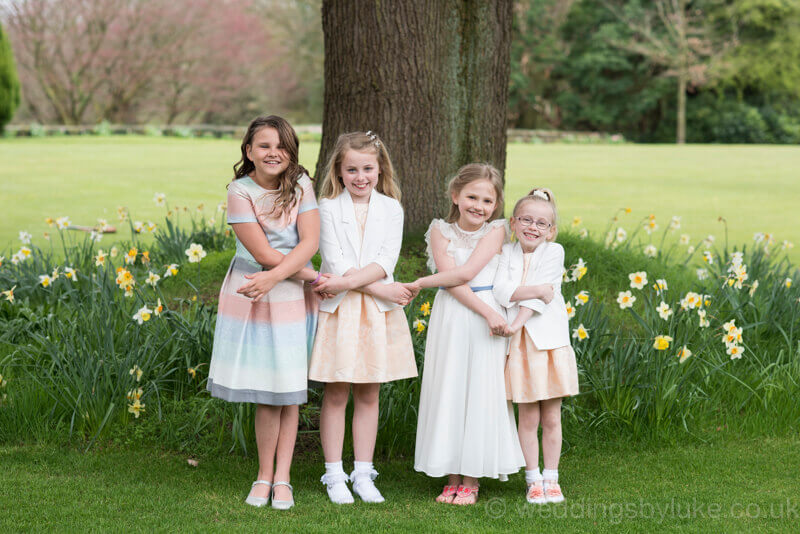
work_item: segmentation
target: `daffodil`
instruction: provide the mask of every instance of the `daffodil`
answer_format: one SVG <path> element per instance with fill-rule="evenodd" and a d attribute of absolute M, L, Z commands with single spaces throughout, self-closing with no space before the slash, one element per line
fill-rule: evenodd
<path fill-rule="evenodd" d="M 690 255 L 694 253 L 695 249 L 696 248 L 692 245 L 691 244 L 688 248 L 687 246 L 687 254 L 689 254 Z"/>
<path fill-rule="evenodd" d="M 635 272 L 628 275 L 630 280 L 630 288 L 641 289 L 647 284 L 647 276 L 646 272 Z"/>
<path fill-rule="evenodd" d="M 198 244 L 192 243 L 189 248 L 184 252 L 188 257 L 188 261 L 191 263 L 196 263 L 201 261 L 207 254 L 203 249 L 202 245 Z"/>
<path fill-rule="evenodd" d="M 63 230 L 68 228 L 71 224 L 71 220 L 67 217 L 60 217 L 56 219 L 56 226 L 59 230 Z"/>
<path fill-rule="evenodd" d="M 157 227 L 156 223 L 149 221 L 146 223 L 146 227 L 147 231 L 151 233 L 157 229 Z"/>
<path fill-rule="evenodd" d="M 129 374 L 135 378 L 136 382 L 139 382 L 142 376 L 143 372 L 139 367 L 138 365 L 134 364 L 133 368 L 129 370 Z"/>
<path fill-rule="evenodd" d="M 736 328 L 723 333 L 722 339 L 726 346 L 741 343 L 743 339 L 742 334 L 743 328 Z"/>
<path fill-rule="evenodd" d="M 107 255 L 102 249 L 99 249 L 97 255 L 94 257 L 95 261 L 95 266 L 105 266 Z"/>
<path fill-rule="evenodd" d="M 128 211 L 126 207 L 119 206 L 117 209 L 118 217 L 119 221 L 124 221 L 128 219 Z"/>
<path fill-rule="evenodd" d="M 712 253 L 707 250 L 703 252 L 703 261 L 704 261 L 709 264 L 713 264 L 714 262 L 714 257 Z"/>
<path fill-rule="evenodd" d="M 165 272 L 164 277 L 164 278 L 168 278 L 168 277 L 177 275 L 178 273 L 178 265 L 173 263 L 168 266 Z"/>
<path fill-rule="evenodd" d="M 735 324 L 735 319 L 732 320 L 725 323 L 724 323 L 722 327 L 725 332 L 731 332 L 736 330 L 737 328 Z"/>
<path fill-rule="evenodd" d="M 165 205 L 165 201 L 166 197 L 164 193 L 155 193 L 153 199 L 156 205 L 160 207 Z"/>
<path fill-rule="evenodd" d="M 703 268 L 697 268 L 696 273 L 698 280 L 704 280 L 708 278 L 709 274 L 707 269 Z"/>
<path fill-rule="evenodd" d="M 51 217 L 46 217 L 45 219 L 45 223 L 49 225 L 48 226 L 52 227 L 53 226 L 55 222 L 53 218 Z"/>
<path fill-rule="evenodd" d="M 140 221 L 134 221 L 133 225 L 133 229 L 135 233 L 140 233 L 142 232 L 144 228 L 144 224 Z"/>
<path fill-rule="evenodd" d="M 709 248 L 715 241 L 715 237 L 714 236 L 709 234 L 703 241 L 702 243 L 705 248 Z"/>
<path fill-rule="evenodd" d="M 660 317 L 664 320 L 668 320 L 671 315 L 674 312 L 666 302 L 662 301 L 656 309 Z"/>
<path fill-rule="evenodd" d="M 119 252 L 117 247 L 116 246 L 112 246 L 112 247 L 110 250 L 109 255 L 111 258 L 115 258 L 118 254 Z"/>
<path fill-rule="evenodd" d="M 149 321 L 153 312 L 154 311 L 150 309 L 145 305 L 137 311 L 137 313 L 133 315 L 133 320 L 137 321 L 140 326 L 144 322 Z"/>
<path fill-rule="evenodd" d="M 157 302 L 157 304 L 154 308 L 153 312 L 156 316 L 160 316 L 163 312 L 164 308 L 161 302 L 160 297 Z"/>
<path fill-rule="evenodd" d="M 731 258 L 731 265 L 734 267 L 741 265 L 743 262 L 743 252 L 739 251 L 736 251 L 732 253 Z M 729 269 L 730 272 L 733 269 Z"/>
<path fill-rule="evenodd" d="M 213 227 L 216 223 L 216 221 L 214 217 L 212 217 L 207 221 L 208 226 L 212 226 Z"/>
<path fill-rule="evenodd" d="M 427 324 L 425 320 L 419 319 L 415 319 L 413 323 L 412 324 L 413 329 L 418 333 L 420 333 L 424 331 L 426 327 Z"/>
<path fill-rule="evenodd" d="M 658 229 L 658 225 L 655 220 L 655 216 L 651 215 L 646 223 L 645 222 L 644 228 L 648 234 L 650 234 L 654 231 Z"/>
<path fill-rule="evenodd" d="M 630 291 L 625 291 L 623 292 L 619 292 L 617 300 L 618 304 L 621 309 L 631 308 L 636 299 L 631 293 Z"/>
<path fill-rule="evenodd" d="M 0 388 L 5 388 L 7 384 L 7 380 L 5 379 L 4 378 L 2 374 L 0 374 Z"/>
<path fill-rule="evenodd" d="M 671 219 L 669 226 L 669 229 L 674 231 L 675 230 L 679 229 L 681 226 L 681 217 L 679 216 L 673 216 Z"/>
<path fill-rule="evenodd" d="M 196 377 L 197 369 L 194 367 L 189 367 L 188 369 L 187 367 L 187 372 L 192 379 L 193 379 Z"/>
<path fill-rule="evenodd" d="M 588 291 L 583 290 L 574 296 L 576 301 L 574 305 L 578 306 L 586 304 L 588 301 L 590 296 L 588 292 Z"/>
<path fill-rule="evenodd" d="M 15 299 L 14 294 L 14 290 L 15 290 L 17 286 L 15 284 L 11 289 L 0 292 L 0 294 L 4 295 L 7 301 L 8 301 L 13 304 L 13 303 Z"/>
<path fill-rule="evenodd" d="M 643 252 L 645 256 L 653 258 L 657 256 L 657 249 L 654 245 L 650 244 L 645 247 Z"/>
<path fill-rule="evenodd" d="M 430 315 L 431 311 L 431 306 L 430 302 L 426 301 L 421 305 L 419 309 L 423 316 L 427 316 Z"/>
<path fill-rule="evenodd" d="M 128 406 L 128 412 L 134 414 L 135 418 L 139 418 L 141 412 L 145 412 L 145 404 L 141 403 L 138 399 Z"/>
<path fill-rule="evenodd" d="M 765 234 L 762 232 L 755 232 L 753 238 L 756 244 L 760 243 L 760 242 L 764 241 Z"/>
<path fill-rule="evenodd" d="M 784 250 L 788 250 L 794 248 L 794 244 L 791 242 L 787 240 L 784 240 L 781 247 L 783 251 Z"/>
<path fill-rule="evenodd" d="M 197 206 L 196 210 L 198 213 L 203 211 L 204 207 L 204 204 L 202 203 Z"/>
<path fill-rule="evenodd" d="M 31 243 L 32 235 L 26 231 L 20 231 L 19 234 L 19 238 L 22 243 L 22 244 L 26 245 Z"/>
<path fill-rule="evenodd" d="M 56 266 L 53 271 L 51 275 L 51 281 L 53 281 L 57 280 L 60 276 L 59 268 Z"/>
<path fill-rule="evenodd" d="M 682 234 L 679 239 L 679 244 L 682 245 L 688 245 L 690 242 L 690 236 L 687 234 Z"/>
<path fill-rule="evenodd" d="M 627 233 L 624 228 L 620 227 L 616 230 L 615 238 L 618 243 L 621 243 L 625 241 L 627 237 Z"/>
<path fill-rule="evenodd" d="M 668 290 L 668 285 L 666 280 L 664 279 L 657 279 L 653 286 L 656 291 L 657 295 L 659 295 L 663 292 L 667 290 Z"/>
<path fill-rule="evenodd" d="M 624 210 L 626 214 L 630 214 L 632 211 L 633 210 L 629 207 L 626 207 Z"/>
<path fill-rule="evenodd" d="M 784 281 L 784 284 L 786 288 L 791 288 L 792 284 L 792 279 L 787 277 Z"/>
<path fill-rule="evenodd" d="M 705 309 L 698 309 L 697 314 L 698 312 L 699 320 L 699 327 L 704 328 L 710 326 L 710 322 L 707 318 L 707 313 Z"/>
<path fill-rule="evenodd" d="M 31 254 L 32 252 L 30 248 L 24 246 L 23 245 L 18 252 L 23 258 L 23 259 L 27 259 Z"/>
<path fill-rule="evenodd" d="M 98 243 L 102 240 L 103 236 L 103 233 L 99 231 L 92 230 L 90 233 L 90 240 L 91 240 Z"/>
<path fill-rule="evenodd" d="M 161 277 L 151 271 L 149 271 L 148 277 L 146 281 L 146 283 L 152 286 L 152 287 L 156 287 L 157 284 Z"/>
<path fill-rule="evenodd" d="M 673 339 L 672 337 L 664 335 L 657 335 L 654 341 L 653 348 L 660 351 L 668 349 Z"/>
<path fill-rule="evenodd" d="M 222 201 L 218 203 L 217 207 L 217 211 L 220 212 L 225 211 L 227 208 L 226 202 L 224 201 Z"/>
<path fill-rule="evenodd" d="M 124 258 L 126 264 L 134 264 L 137 256 L 138 254 L 138 250 L 134 247 L 133 247 L 129 249 Z"/>
<path fill-rule="evenodd" d="M 42 286 L 46 288 L 50 286 L 52 282 L 51 278 L 49 275 L 45 274 L 46 275 L 39 275 L 39 282 Z"/>
<path fill-rule="evenodd" d="M 143 392 L 142 388 L 135 388 L 127 392 L 126 397 L 129 402 L 134 402 L 132 401 L 140 400 L 143 394 Z"/>
<path fill-rule="evenodd" d="M 744 348 L 738 345 L 729 345 L 726 351 L 729 356 L 731 360 L 736 359 L 740 359 L 744 351 Z"/>
<path fill-rule="evenodd" d="M 691 356 L 692 356 L 692 353 L 690 349 L 685 345 L 678 351 L 679 363 L 682 363 Z"/>
<path fill-rule="evenodd" d="M 141 254 L 141 263 L 145 265 L 149 265 L 150 261 L 150 255 L 149 251 L 143 251 Z"/>
<path fill-rule="evenodd" d="M 97 221 L 97 229 L 102 232 L 103 231 L 108 227 L 108 223 L 106 219 L 102 218 L 98 218 Z"/>
<path fill-rule="evenodd" d="M 569 319 L 573 318 L 576 314 L 576 310 L 571 303 L 571 301 L 567 301 L 566 304 L 566 310 L 568 318 Z"/>
<path fill-rule="evenodd" d="M 116 282 L 121 289 L 127 290 L 132 288 L 135 284 L 135 280 L 131 272 L 126 269 L 120 266 L 117 270 Z"/>
<path fill-rule="evenodd" d="M 74 281 L 72 282 L 77 282 L 77 272 L 73 268 L 64 266 L 64 276 L 69 280 Z"/>
<path fill-rule="evenodd" d="M 749 296 L 752 297 L 753 297 L 759 285 L 759 281 L 757 280 L 755 280 L 751 286 L 749 292 Z"/>
<path fill-rule="evenodd" d="M 575 216 L 572 221 L 572 227 L 575 228 L 581 225 L 582 221 L 582 218 L 579 216 Z"/>
<path fill-rule="evenodd" d="M 694 292 L 688 292 L 680 302 L 682 309 L 695 309 L 701 304 L 702 300 L 700 295 Z"/>
<path fill-rule="evenodd" d="M 577 341 L 582 341 L 589 338 L 588 330 L 584 326 L 582 322 L 577 328 L 573 329 L 572 338 L 579 340 Z"/>
<path fill-rule="evenodd" d="M 588 236 L 588 231 L 586 228 L 582 228 L 579 232 L 578 235 L 580 239 L 586 239 Z"/>

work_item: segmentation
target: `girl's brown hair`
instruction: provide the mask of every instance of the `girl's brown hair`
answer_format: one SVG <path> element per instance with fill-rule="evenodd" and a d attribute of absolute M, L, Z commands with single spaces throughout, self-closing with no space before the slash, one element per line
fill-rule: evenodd
<path fill-rule="evenodd" d="M 320 193 L 321 198 L 336 198 L 345 188 L 340 173 L 342 161 L 347 151 L 352 149 L 361 152 L 369 152 L 376 156 L 379 169 L 379 177 L 375 189 L 380 193 L 400 201 L 401 197 L 401 191 L 395 180 L 394 169 L 385 144 L 372 132 L 352 132 L 339 135 L 326 166 Z"/>
<path fill-rule="evenodd" d="M 234 180 L 241 178 L 250 174 L 255 170 L 255 164 L 247 156 L 247 148 L 252 144 L 255 134 L 263 128 L 268 127 L 275 129 L 278 133 L 280 146 L 289 155 L 289 164 L 286 170 L 279 176 L 279 194 L 269 215 L 277 211 L 285 213 L 292 209 L 298 200 L 297 185 L 299 178 L 308 172 L 299 162 L 298 156 L 299 150 L 299 140 L 293 127 L 282 117 L 271 115 L 256 117 L 250 124 L 243 138 L 241 146 L 241 159 L 233 166 L 234 172 Z"/>
<path fill-rule="evenodd" d="M 527 202 L 533 202 L 533 201 L 546 203 L 552 208 L 553 218 L 550 237 L 549 235 L 546 241 L 554 241 L 558 233 L 557 220 L 557 212 L 555 200 L 552 191 L 546 188 L 534 188 L 526 195 L 519 199 L 516 203 L 512 214 L 515 216 L 522 205 Z"/>
<path fill-rule="evenodd" d="M 504 195 L 502 178 L 500 172 L 492 165 L 485 163 L 473 163 L 462 166 L 457 173 L 448 183 L 448 195 L 451 199 L 451 205 L 446 220 L 449 223 L 455 223 L 459 218 L 460 214 L 458 205 L 452 202 L 452 197 L 457 196 L 466 185 L 477 180 L 489 180 L 492 184 L 495 190 L 496 196 L 496 206 L 494 211 L 490 217 L 489 221 L 496 219 L 502 215 Z"/>

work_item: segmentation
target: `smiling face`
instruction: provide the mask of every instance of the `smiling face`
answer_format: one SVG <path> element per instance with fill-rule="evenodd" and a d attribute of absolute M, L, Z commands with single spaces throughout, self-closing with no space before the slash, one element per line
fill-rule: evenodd
<path fill-rule="evenodd" d="M 345 188 L 349 192 L 354 203 L 365 203 L 369 201 L 372 190 L 377 186 L 379 178 L 380 170 L 376 154 L 369 151 L 360 151 L 349 149 L 343 156 L 339 171 L 339 175 Z"/>
<path fill-rule="evenodd" d="M 274 128 L 264 126 L 253 135 L 252 143 L 247 146 L 247 156 L 255 165 L 255 181 L 266 188 L 273 189 L 278 187 L 278 181 L 283 172 L 288 168 L 290 161 L 289 155 L 281 144 L 278 131 Z"/>
<path fill-rule="evenodd" d="M 531 252 L 543 242 L 547 240 L 553 234 L 554 228 L 554 215 L 553 210 L 550 204 L 546 202 L 532 201 L 525 201 L 517 209 L 509 224 L 511 229 L 515 234 L 525 252 Z"/>
<path fill-rule="evenodd" d="M 456 194 L 451 195 L 452 202 L 458 206 L 459 214 L 458 224 L 463 229 L 469 231 L 477 230 L 491 217 L 494 212 L 497 205 L 497 195 L 494 186 L 490 180 L 484 179 L 479 179 L 468 183 Z"/>

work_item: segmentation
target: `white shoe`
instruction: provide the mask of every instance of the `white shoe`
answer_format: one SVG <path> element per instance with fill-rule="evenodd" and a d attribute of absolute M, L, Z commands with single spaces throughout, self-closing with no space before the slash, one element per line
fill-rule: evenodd
<path fill-rule="evenodd" d="M 565 499 L 558 483 L 550 481 L 551 482 L 545 481 L 544 484 L 544 490 L 545 498 L 547 503 L 559 503 L 564 501 Z"/>
<path fill-rule="evenodd" d="M 248 495 L 245 501 L 248 505 L 259 507 L 265 506 L 269 501 L 270 496 L 271 492 L 271 488 L 267 493 L 267 497 L 257 497 Z M 268 481 L 264 480 L 257 480 L 252 484 L 251 489 L 257 485 L 262 484 L 267 485 L 271 487 L 272 483 Z"/>
<path fill-rule="evenodd" d="M 377 488 L 374 484 L 373 480 L 378 476 L 378 472 L 374 469 L 364 472 L 353 471 L 350 476 L 353 486 L 354 493 L 360 497 L 364 503 L 383 503 L 385 500 Z"/>
<path fill-rule="evenodd" d="M 328 495 L 331 501 L 336 504 L 347 504 L 354 503 L 354 498 L 346 484 L 348 478 L 344 471 L 340 473 L 332 474 L 326 474 L 321 477 L 321 482 L 326 485 Z"/>
<path fill-rule="evenodd" d="M 272 508 L 280 510 L 287 510 L 294 506 L 293 487 L 287 482 L 274 482 L 272 486 Z M 287 486 L 292 493 L 291 500 L 276 500 L 274 494 L 274 490 L 276 486 Z"/>

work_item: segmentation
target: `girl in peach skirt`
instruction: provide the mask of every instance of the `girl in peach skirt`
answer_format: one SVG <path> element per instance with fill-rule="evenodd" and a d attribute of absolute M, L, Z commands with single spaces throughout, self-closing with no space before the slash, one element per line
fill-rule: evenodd
<path fill-rule="evenodd" d="M 320 233 L 321 271 L 328 276 L 314 289 L 328 298 L 321 302 L 319 321 L 309 368 L 309 380 L 326 383 L 321 413 L 321 436 L 326 468 L 322 480 L 332 501 L 338 505 L 355 501 L 346 483 L 350 480 L 354 491 L 364 502 L 379 503 L 384 500 L 373 481 L 378 474 L 372 463 L 378 424 L 380 383 L 418 376 L 410 332 L 403 307 L 411 298 L 411 291 L 393 280 L 393 271 L 399 256 L 402 241 L 403 211 L 399 201 L 400 191 L 394 180 L 393 169 L 386 147 L 376 135 L 370 132 L 356 132 L 340 135 L 328 163 L 322 187 L 320 207 L 321 229 Z M 343 469 L 342 456 L 346 408 L 351 388 L 353 392 L 353 409 L 354 470 L 348 478 Z"/>
<path fill-rule="evenodd" d="M 509 225 L 518 241 L 504 245 L 494 283 L 494 293 L 498 302 L 508 309 L 508 319 L 511 323 L 506 333 L 511 336 L 505 370 L 506 392 L 509 399 L 518 404 L 519 412 L 518 434 L 526 463 L 527 500 L 531 503 L 560 502 L 565 499 L 558 483 L 558 464 L 562 446 L 561 413 L 561 398 L 578 394 L 578 376 L 575 355 L 570 344 L 566 307 L 560 289 L 564 267 L 564 249 L 554 241 L 557 234 L 557 214 L 552 192 L 547 189 L 536 188 L 517 202 Z M 540 474 L 538 431 L 539 423 L 542 427 L 542 450 L 545 470 Z"/>

